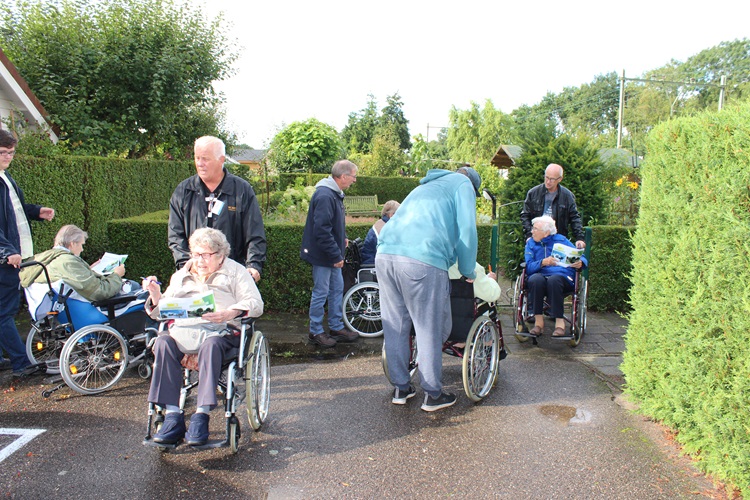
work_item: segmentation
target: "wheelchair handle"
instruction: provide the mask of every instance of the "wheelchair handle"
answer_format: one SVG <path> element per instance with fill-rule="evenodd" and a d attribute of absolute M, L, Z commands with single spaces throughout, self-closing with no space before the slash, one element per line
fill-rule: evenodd
<path fill-rule="evenodd" d="M 51 282 L 47 268 L 43 263 L 37 261 L 31 260 L 32 261 L 22 262 L 18 269 L 34 266 L 38 266 L 42 267 L 47 283 L 51 290 Z M 7 263 L 7 259 L 0 259 L 0 264 L 4 264 Z"/>

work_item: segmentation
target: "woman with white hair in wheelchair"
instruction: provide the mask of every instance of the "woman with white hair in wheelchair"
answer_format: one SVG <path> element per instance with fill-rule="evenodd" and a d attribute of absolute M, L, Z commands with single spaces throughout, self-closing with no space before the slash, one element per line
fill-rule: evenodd
<path fill-rule="evenodd" d="M 156 276 L 149 276 L 143 282 L 143 287 L 150 293 L 145 308 L 154 320 L 160 317 L 159 301 L 164 297 L 184 298 L 202 296 L 213 291 L 216 311 L 204 313 L 200 318 L 175 319 L 168 332 L 160 332 L 153 346 L 155 361 L 148 401 L 166 409 L 166 413 L 162 428 L 152 437 L 155 443 L 176 444 L 186 436 L 185 418 L 179 405 L 182 376 L 182 366 L 185 344 L 178 344 L 176 330 L 186 323 L 193 328 L 204 328 L 208 334 L 197 349 L 197 363 L 199 377 L 196 412 L 190 420 L 186 441 L 190 445 L 200 446 L 207 443 L 209 435 L 209 412 L 217 405 L 216 390 L 224 361 L 235 355 L 240 342 L 239 333 L 240 317 L 259 317 L 263 312 L 263 301 L 252 276 L 244 266 L 228 258 L 230 246 L 223 232 L 210 228 L 203 228 L 195 231 L 189 239 L 190 259 L 185 266 L 174 274 L 166 291 L 162 294 Z"/>
<path fill-rule="evenodd" d="M 94 271 L 80 256 L 88 236 L 86 232 L 74 225 L 64 225 L 58 232 L 55 238 L 53 248 L 34 256 L 34 260 L 45 265 L 52 282 L 61 280 L 88 301 L 97 301 L 111 298 L 120 292 L 123 282 L 122 278 L 125 273 L 125 268 L 122 264 L 114 268 L 111 274 L 102 275 Z M 22 269 L 20 273 L 21 286 L 27 288 L 33 283 L 47 283 L 42 266 L 30 266 Z"/>
<path fill-rule="evenodd" d="M 525 256 L 527 281 L 526 285 L 529 291 L 529 297 L 533 311 L 535 326 L 529 331 L 533 335 L 538 336 L 542 334 L 544 327 L 544 298 L 547 297 L 550 316 L 555 319 L 555 326 L 552 337 L 565 337 L 565 326 L 563 302 L 565 295 L 573 291 L 576 270 L 587 266 L 586 258 L 582 256 L 579 260 L 564 267 L 553 253 L 553 245 L 558 244 L 575 248 L 574 244 L 565 237 L 557 233 L 555 221 L 551 216 L 540 216 L 532 220 L 532 237 L 526 242 Z"/>

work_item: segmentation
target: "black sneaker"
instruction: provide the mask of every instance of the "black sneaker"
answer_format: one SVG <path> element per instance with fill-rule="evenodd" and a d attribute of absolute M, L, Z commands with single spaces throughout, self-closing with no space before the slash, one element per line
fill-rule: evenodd
<path fill-rule="evenodd" d="M 319 346 L 327 348 L 335 346 L 337 342 L 327 334 L 323 333 L 316 335 L 310 333 L 308 337 L 310 341 Z"/>
<path fill-rule="evenodd" d="M 403 390 L 396 387 L 394 393 L 392 401 L 393 404 L 402 405 L 406 404 L 407 400 L 415 396 L 416 392 L 415 388 L 410 385 L 408 390 Z"/>
<path fill-rule="evenodd" d="M 456 396 L 452 394 L 448 393 L 441 393 L 441 395 L 436 398 L 433 398 L 428 394 L 425 395 L 425 400 L 421 408 L 423 410 L 429 412 L 435 411 L 444 408 L 451 406 L 456 403 Z"/>

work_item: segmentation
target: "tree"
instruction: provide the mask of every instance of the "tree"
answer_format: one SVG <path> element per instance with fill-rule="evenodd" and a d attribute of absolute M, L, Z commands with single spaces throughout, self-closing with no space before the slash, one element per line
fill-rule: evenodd
<path fill-rule="evenodd" d="M 377 110 L 377 104 L 373 95 L 369 94 L 369 100 L 366 107 L 359 112 L 353 112 L 349 114 L 348 122 L 341 133 L 341 137 L 344 144 L 350 154 L 358 153 L 363 154 L 370 154 L 372 141 L 375 136 L 378 126 L 379 120 Z"/>
<path fill-rule="evenodd" d="M 382 113 L 379 122 L 379 129 L 387 128 L 390 129 L 397 139 L 396 143 L 402 151 L 410 150 L 411 146 L 410 136 L 408 128 L 408 121 L 405 117 L 402 109 L 403 103 L 398 93 L 387 97 L 387 105 L 382 109 Z"/>
<path fill-rule="evenodd" d="M 343 157 L 343 150 L 340 138 L 335 128 L 312 118 L 302 122 L 294 122 L 282 129 L 272 140 L 268 157 L 271 165 L 280 172 L 287 172 L 304 171 L 312 173 L 329 173 L 333 163 Z"/>
<path fill-rule="evenodd" d="M 398 142 L 398 138 L 392 128 L 381 128 L 372 143 L 372 163 L 369 171 L 364 172 L 368 175 L 383 177 L 397 175 L 406 162 L 406 156 Z"/>
<path fill-rule="evenodd" d="M 226 36 L 221 16 L 209 21 L 186 0 L 120 0 L 101 2 L 96 0 L 28 1 L 17 0 L 3 6 L 0 28 L 4 50 L 48 111 L 51 119 L 60 129 L 63 142 L 70 150 L 82 153 L 133 157 L 148 156 L 189 156 L 196 136 L 211 134 L 233 141 L 222 127 L 222 97 L 213 91 L 212 82 L 229 77 L 236 56 Z"/>
<path fill-rule="evenodd" d="M 450 123 L 447 133 L 446 145 L 451 159 L 458 162 L 477 163 L 489 164 L 499 146 L 509 141 L 513 123 L 510 117 L 494 107 L 492 101 L 488 99 L 481 110 L 477 103 L 472 101 L 470 109 L 462 110 L 452 107 L 449 115 Z"/>

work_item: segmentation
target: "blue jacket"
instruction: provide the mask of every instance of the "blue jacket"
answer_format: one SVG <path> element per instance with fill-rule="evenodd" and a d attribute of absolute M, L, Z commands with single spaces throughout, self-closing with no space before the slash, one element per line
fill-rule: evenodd
<path fill-rule="evenodd" d="M 20 254 L 20 239 L 15 214 L 7 185 L 1 178 L 0 181 L 0 259 L 6 259 L 11 255 Z M 41 220 L 39 214 L 42 207 L 40 205 L 26 204 L 24 198 L 23 192 L 18 186 L 6 170 L 6 174 L 14 188 L 24 208 L 24 211 L 29 222 L 33 220 Z M 1 264 L 3 269 L 13 269 L 16 274 L 18 270 L 7 264 Z"/>
<path fill-rule="evenodd" d="M 374 264 L 379 236 L 375 229 L 375 224 L 368 232 L 362 247 L 361 255 L 362 265 L 370 265 Z M 387 223 L 390 218 L 387 214 L 381 217 L 383 224 Z"/>
<path fill-rule="evenodd" d="M 377 250 L 378 254 L 388 254 L 408 257 L 446 271 L 457 261 L 460 274 L 470 279 L 475 279 L 475 270 L 477 249 L 476 210 L 476 194 L 471 181 L 464 175 L 441 169 L 431 169 L 420 182 L 420 186 L 411 191 L 392 218 L 383 228 L 379 236 Z"/>
<path fill-rule="evenodd" d="M 540 271 L 543 276 L 557 275 L 555 274 L 567 276 L 572 282 L 575 277 L 576 269 L 571 267 L 551 266 L 542 267 L 541 263 L 543 259 L 550 256 L 554 243 L 560 243 L 572 247 L 576 247 L 567 238 L 559 234 L 554 234 L 543 238 L 539 243 L 530 238 L 526 243 L 525 252 L 526 271 L 527 277 Z M 581 259 L 585 268 L 588 264 L 586 258 L 582 256 Z"/>
<path fill-rule="evenodd" d="M 343 201 L 344 193 L 338 187 L 331 176 L 316 183 L 316 189 L 311 199 L 304 230 L 300 255 L 301 259 L 315 266 L 331 267 L 344 259 L 346 234 L 345 233 L 345 217 Z"/>

